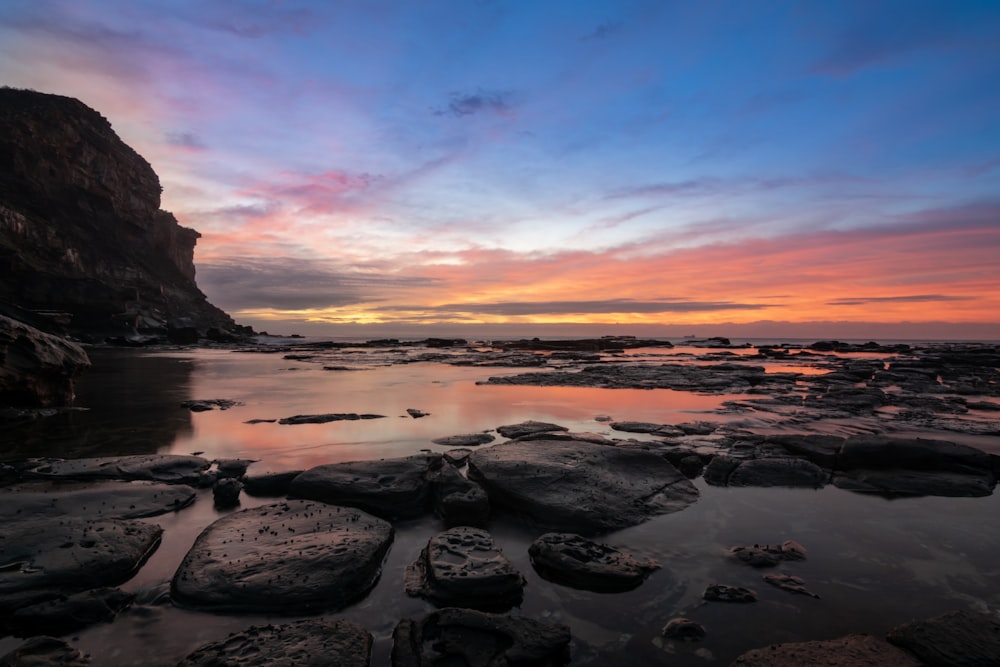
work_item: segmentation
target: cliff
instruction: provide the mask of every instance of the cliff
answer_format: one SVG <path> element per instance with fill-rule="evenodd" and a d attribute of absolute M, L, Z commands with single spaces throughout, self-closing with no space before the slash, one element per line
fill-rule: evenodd
<path fill-rule="evenodd" d="M 152 166 L 118 137 L 108 120 L 76 99 L 32 91 L 0 88 L 0 303 L 35 312 L 53 312 L 68 315 L 68 332 L 88 339 L 139 332 L 163 334 L 174 328 L 197 329 L 203 337 L 208 331 L 250 333 L 209 302 L 195 283 L 194 248 L 200 233 L 180 225 L 172 214 L 160 209 L 161 186 Z"/>

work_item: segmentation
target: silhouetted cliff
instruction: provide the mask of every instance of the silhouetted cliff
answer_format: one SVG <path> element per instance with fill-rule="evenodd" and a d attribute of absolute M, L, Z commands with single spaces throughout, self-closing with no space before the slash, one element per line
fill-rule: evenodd
<path fill-rule="evenodd" d="M 72 315 L 68 331 L 85 336 L 131 333 L 135 329 L 151 333 L 166 333 L 168 327 L 196 327 L 203 336 L 209 328 L 247 333 L 222 311 L 211 304 L 196 285 L 193 252 L 199 232 L 180 226 L 171 213 L 160 210 L 161 183 L 150 165 L 116 135 L 107 119 L 74 98 L 0 87 L 0 300 L 30 311 L 53 311 Z"/>

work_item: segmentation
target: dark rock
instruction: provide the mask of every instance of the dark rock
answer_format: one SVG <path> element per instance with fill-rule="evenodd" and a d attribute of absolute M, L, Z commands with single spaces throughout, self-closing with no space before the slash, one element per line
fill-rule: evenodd
<path fill-rule="evenodd" d="M 464 448 L 456 448 L 443 453 L 444 460 L 453 466 L 460 467 L 466 463 L 471 452 L 471 450 Z"/>
<path fill-rule="evenodd" d="M 183 560 L 172 580 L 171 595 L 176 603 L 197 608 L 238 613 L 287 613 L 298 614 L 340 609 L 365 595 L 374 586 L 393 537 L 392 525 L 359 510 L 294 500 L 236 512 L 222 517 L 203 531 Z"/>
<path fill-rule="evenodd" d="M 0 491 L 0 521 L 4 522 L 31 518 L 74 516 L 95 519 L 132 519 L 150 517 L 179 510 L 195 502 L 196 491 L 188 486 L 146 482 L 92 482 L 88 483 L 60 482 L 34 482 L 7 487 Z"/>
<path fill-rule="evenodd" d="M 570 441 L 512 441 L 474 452 L 469 458 L 469 477 L 485 487 L 492 503 L 525 515 L 539 525 L 556 530 L 591 535 L 610 531 L 641 523 L 653 516 L 679 511 L 698 499 L 698 490 L 671 463 L 655 453 L 639 450 Z"/>
<path fill-rule="evenodd" d="M 743 603 L 756 602 L 758 598 L 756 592 L 746 588 L 732 586 L 721 584 L 713 584 L 708 586 L 703 594 L 703 599 L 710 601 L 730 602 Z"/>
<path fill-rule="evenodd" d="M 614 422 L 609 425 L 614 430 L 633 433 L 651 434 L 669 437 L 684 435 L 684 432 L 676 427 L 669 425 L 644 422 L 627 421 L 625 422 Z"/>
<path fill-rule="evenodd" d="M 837 639 L 775 644 L 745 652 L 732 663 L 731 667 L 801 667 L 807 665 L 826 665 L 836 667 L 921 667 L 921 663 L 905 652 L 880 639 L 864 634 L 852 634 Z"/>
<path fill-rule="evenodd" d="M 694 479 L 701 475 L 705 467 L 704 463 L 699 456 L 691 454 L 681 457 L 675 464 L 682 474 L 689 479 Z"/>
<path fill-rule="evenodd" d="M 719 424 L 713 422 L 701 421 L 695 422 L 688 422 L 677 424 L 676 428 L 683 432 L 684 435 L 709 435 L 715 432 L 719 428 Z"/>
<path fill-rule="evenodd" d="M 876 469 L 870 470 L 856 469 L 836 473 L 832 482 L 839 488 L 856 492 L 878 495 L 890 498 L 901 497 L 933 496 L 948 497 L 983 497 L 991 495 L 996 485 L 996 478 L 992 471 L 985 471 L 978 474 L 966 474 L 944 471 L 893 469 Z"/>
<path fill-rule="evenodd" d="M 473 608 L 485 611 L 504 611 L 521 603 L 524 578 L 495 545 L 489 533 L 481 529 L 464 526 L 449 529 L 432 537 L 415 562 L 406 568 L 404 579 L 407 594 L 427 598 L 437 605 Z"/>
<path fill-rule="evenodd" d="M 606 363 L 598 365 L 585 367 L 577 371 L 563 371 L 540 372 L 492 377 L 485 384 L 544 386 L 574 386 L 600 388 L 629 388 L 644 389 L 663 388 L 707 394 L 715 394 L 743 392 L 766 382 L 793 385 L 796 378 L 789 376 L 778 378 L 773 374 L 767 375 L 763 366 L 751 366 L 741 363 L 730 363 L 707 365 L 666 364 L 658 365 L 641 365 L 626 363 Z"/>
<path fill-rule="evenodd" d="M 303 471 L 299 470 L 287 471 L 254 473 L 243 476 L 244 490 L 248 495 L 270 497 L 284 496 L 288 494 L 293 480 Z"/>
<path fill-rule="evenodd" d="M 15 636 L 50 635 L 65 635 L 99 623 L 112 621 L 118 613 L 131 604 L 133 596 L 116 588 L 100 588 L 66 596 L 62 595 L 55 599 L 20 608 L 12 616 L 9 622 Z"/>
<path fill-rule="evenodd" d="M 837 457 L 844 442 L 844 438 L 836 436 L 817 434 L 778 434 L 767 436 L 766 442 L 779 445 L 789 452 L 807 459 L 824 468 L 833 469 L 837 464 Z"/>
<path fill-rule="evenodd" d="M 804 560 L 806 556 L 806 549 L 793 540 L 788 540 L 779 545 L 765 545 L 755 544 L 751 546 L 738 546 L 729 548 L 729 553 L 738 560 L 754 567 L 772 567 L 783 561 L 791 561 Z"/>
<path fill-rule="evenodd" d="M 576 534 L 562 533 L 547 533 L 536 539 L 529 547 L 529 553 L 533 567 L 544 579 L 575 588 L 600 592 L 618 592 L 631 590 L 639 586 L 649 574 L 661 566 L 653 560 L 641 561 L 630 554 L 607 545 L 594 542 Z"/>
<path fill-rule="evenodd" d="M 887 636 L 889 642 L 910 652 L 928 667 L 993 667 L 1000 663 L 1000 621 L 994 616 L 983 613 L 959 609 L 934 618 L 901 625 L 890 630 Z"/>
<path fill-rule="evenodd" d="M 91 364 L 87 354 L 80 346 L 59 336 L 43 332 L 22 322 L 0 315 L 0 405 L 27 407 L 61 406 L 72 404 L 74 397 L 74 381 Z M 2 216 L 0 218 L 0 239 L 3 234 Z M 5 284 L 10 277 L 5 274 Z"/>
<path fill-rule="evenodd" d="M 441 609 L 419 619 L 404 619 L 395 628 L 393 634 L 392 667 L 431 667 L 437 665 L 463 665 L 469 667 L 498 667 L 502 665 L 518 666 L 557 667 L 569 664 L 570 631 L 566 626 L 540 622 L 526 617 L 491 614 L 465 609 Z"/>
<path fill-rule="evenodd" d="M 704 470 L 703 476 L 706 483 L 716 486 L 724 486 L 728 485 L 730 475 L 739 467 L 741 460 L 725 455 L 718 455 L 712 457 L 709 463 Z"/>
<path fill-rule="evenodd" d="M 213 494 L 214 504 L 217 509 L 228 509 L 236 507 L 240 504 L 239 497 L 242 486 L 239 480 L 232 478 L 222 478 L 217 480 L 213 486 Z"/>
<path fill-rule="evenodd" d="M 252 424 L 250 425 L 261 423 L 277 423 L 279 419 L 259 418 L 255 418 L 242 422 L 246 424 Z"/>
<path fill-rule="evenodd" d="M 52 637 L 41 636 L 32 638 L 20 646 L 0 658 L 0 667 L 88 667 L 91 663 L 89 657 L 63 641 Z"/>
<path fill-rule="evenodd" d="M 279 419 L 277 423 L 285 425 L 312 424 L 321 424 L 335 421 L 354 420 L 364 420 L 384 418 L 384 415 L 370 414 L 344 413 L 328 413 L 326 414 L 304 415 L 297 415 Z"/>
<path fill-rule="evenodd" d="M 304 471 L 292 481 L 289 493 L 297 497 L 333 504 L 346 505 L 360 508 L 386 518 L 410 518 L 422 515 L 429 510 L 431 495 L 430 471 L 441 463 L 441 455 L 428 454 L 392 459 L 385 459 L 321 465 Z"/>
<path fill-rule="evenodd" d="M 169 342 L 178 345 L 193 345 L 197 344 L 200 338 L 200 334 L 197 328 L 193 326 L 184 326 L 178 327 L 172 326 L 168 326 L 166 335 Z"/>
<path fill-rule="evenodd" d="M 424 417 L 429 415 L 429 413 L 424 412 L 418 409 L 411 408 L 407 408 L 406 411 L 409 416 L 415 419 Z"/>
<path fill-rule="evenodd" d="M 181 402 L 181 406 L 186 408 L 193 412 L 211 411 L 217 408 L 221 410 L 227 410 L 231 408 L 244 405 L 244 403 L 240 401 L 229 399 L 201 399 L 199 400 L 189 400 Z"/>
<path fill-rule="evenodd" d="M 945 471 L 961 473 L 973 473 L 992 469 L 988 453 L 975 448 L 948 441 L 916 438 L 897 438 L 873 435 L 849 437 L 844 443 L 838 459 L 838 470 L 882 468 L 892 468 L 914 470 Z"/>
<path fill-rule="evenodd" d="M 246 472 L 247 468 L 259 460 L 247 459 L 218 459 L 212 462 L 216 465 L 217 474 L 219 478 L 242 478 Z"/>
<path fill-rule="evenodd" d="M 189 484 L 199 486 L 204 484 L 210 463 L 206 459 L 195 456 L 173 455 L 136 455 L 132 456 L 84 458 L 80 459 L 49 459 L 41 460 L 34 466 L 24 471 L 31 476 L 54 479 L 74 479 L 81 480 L 94 479 L 145 480 L 169 483 Z"/>
<path fill-rule="evenodd" d="M 127 580 L 159 545 L 162 529 L 158 526 L 135 521 L 103 519 L 91 520 L 75 517 L 28 519 L 6 523 L 0 535 L 0 577 L 0 609 L 9 613 L 19 608 L 72 593 L 105 586 L 115 586 Z"/>
<path fill-rule="evenodd" d="M 662 631 L 662 635 L 670 639 L 685 641 L 696 641 L 706 636 L 706 632 L 703 626 L 685 617 L 677 617 L 669 621 L 664 627 Z"/>
<path fill-rule="evenodd" d="M 494 441 L 494 436 L 488 433 L 476 433 L 472 434 L 455 435 L 434 439 L 432 442 L 439 445 L 455 447 L 465 447 L 476 446 L 490 443 Z"/>
<path fill-rule="evenodd" d="M 243 631 L 229 635 L 227 639 L 205 645 L 184 658 L 176 667 L 326 667 L 333 664 L 339 667 L 369 667 L 373 640 L 372 635 L 359 625 L 346 620 L 310 619 L 279 625 L 253 626 Z"/>
<path fill-rule="evenodd" d="M 828 473 L 815 464 L 801 459 L 783 457 L 781 458 L 761 458 L 742 461 L 729 475 L 727 482 L 729 486 L 746 487 L 750 486 L 761 487 L 773 487 L 771 486 L 818 488 L 823 487 L 828 478 Z"/>
<path fill-rule="evenodd" d="M 480 485 L 465 478 L 451 465 L 441 465 L 430 476 L 433 488 L 434 508 L 437 515 L 441 517 L 447 527 L 458 526 L 484 526 L 490 514 L 489 500 L 485 491 Z"/>
<path fill-rule="evenodd" d="M 769 574 L 763 576 L 764 581 L 772 585 L 787 591 L 808 596 L 819 599 L 819 595 L 812 592 L 805 588 L 805 583 L 803 579 L 797 576 L 785 574 Z"/>
<path fill-rule="evenodd" d="M 496 430 L 502 436 L 511 439 L 517 439 L 529 435 L 559 431 L 568 431 L 568 428 L 554 424 L 535 421 L 528 421 L 517 424 L 500 426 Z"/>

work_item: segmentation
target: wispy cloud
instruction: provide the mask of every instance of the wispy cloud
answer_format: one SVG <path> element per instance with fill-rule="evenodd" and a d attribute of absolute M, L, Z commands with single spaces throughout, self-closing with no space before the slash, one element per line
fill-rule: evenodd
<path fill-rule="evenodd" d="M 434 110 L 434 114 L 440 116 L 450 115 L 459 118 L 485 112 L 489 112 L 503 116 L 511 114 L 511 108 L 509 102 L 510 93 L 503 91 L 490 91 L 480 88 L 476 92 L 470 93 L 452 92 L 450 101 L 445 107 Z"/>
<path fill-rule="evenodd" d="M 774 306 L 767 304 L 699 301 L 692 301 L 681 299 L 669 299 L 649 301 L 638 301 L 630 299 L 606 299 L 604 300 L 570 301 L 504 302 L 492 303 L 454 303 L 431 306 L 398 305 L 394 306 L 381 306 L 375 309 L 382 311 L 419 309 L 437 313 L 448 313 L 483 314 L 509 316 L 534 315 L 560 315 L 569 314 L 585 316 L 597 314 L 664 313 L 678 313 L 709 312 L 735 310 L 758 310 Z"/>
<path fill-rule="evenodd" d="M 582 36 L 578 38 L 582 41 L 602 40 L 608 38 L 621 30 L 624 25 L 618 21 L 605 21 L 597 26 L 594 30 Z"/>
<path fill-rule="evenodd" d="M 826 302 L 832 306 L 856 306 L 869 304 L 888 303 L 919 303 L 936 302 L 963 301 L 974 300 L 976 297 L 968 296 L 961 296 L 934 294 L 923 294 L 919 295 L 877 296 L 853 297 L 844 297 L 828 301 Z"/>

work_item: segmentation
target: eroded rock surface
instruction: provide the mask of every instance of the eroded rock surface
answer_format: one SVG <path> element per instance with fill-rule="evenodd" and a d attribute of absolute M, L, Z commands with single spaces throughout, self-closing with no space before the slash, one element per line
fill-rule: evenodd
<path fill-rule="evenodd" d="M 801 667 L 805 665 L 828 665 L 834 667 L 920 667 L 921 663 L 905 652 L 883 640 L 866 634 L 856 634 L 829 640 L 784 643 L 751 650 L 741 655 L 732 663 L 732 667 Z"/>
<path fill-rule="evenodd" d="M 90 360 L 82 347 L 59 336 L 43 332 L 27 324 L 0 314 L 0 405 L 31 407 L 58 406 L 71 404 L 74 398 L 74 383 L 77 377 L 90 366 Z"/>
<path fill-rule="evenodd" d="M 451 465 L 441 465 L 431 475 L 433 490 L 433 501 L 435 513 L 440 516 L 448 527 L 459 526 L 483 526 L 490 516 L 490 505 L 488 497 L 482 486 L 467 479 Z"/>
<path fill-rule="evenodd" d="M 116 588 L 100 588 L 66 596 L 62 595 L 54 599 L 18 609 L 8 621 L 15 636 L 48 635 L 65 635 L 98 623 L 112 621 L 120 612 L 131 604 L 133 596 Z"/>
<path fill-rule="evenodd" d="M 322 414 L 296 415 L 279 419 L 277 423 L 285 425 L 310 424 L 321 424 L 336 421 L 342 421 L 367 420 L 384 418 L 384 415 L 372 414 L 344 413 L 326 413 Z"/>
<path fill-rule="evenodd" d="M 511 439 L 517 439 L 525 436 L 551 432 L 568 431 L 568 428 L 556 424 L 534 421 L 529 420 L 518 424 L 500 426 L 496 429 L 498 433 L 504 437 Z"/>
<path fill-rule="evenodd" d="M 571 587 L 600 592 L 617 592 L 631 590 L 639 586 L 648 575 L 661 566 L 653 560 L 641 560 L 626 552 L 607 545 L 589 540 L 579 535 L 568 533 L 547 533 L 536 539 L 529 547 L 529 553 L 533 567 L 545 579 Z"/>
<path fill-rule="evenodd" d="M 198 456 L 173 455 L 133 455 L 131 456 L 84 458 L 78 459 L 44 459 L 23 471 L 28 475 L 41 478 L 86 480 L 91 479 L 144 480 L 200 486 L 211 482 L 212 478 L 205 474 L 211 462 Z"/>
<path fill-rule="evenodd" d="M 754 567 L 773 567 L 784 561 L 797 561 L 806 559 L 806 549 L 798 543 L 792 540 L 788 540 L 779 545 L 756 544 L 749 546 L 737 546 L 729 548 L 729 553 L 736 559 Z"/>
<path fill-rule="evenodd" d="M 490 443 L 494 441 L 495 437 L 488 433 L 474 433 L 449 436 L 434 439 L 432 442 L 439 445 L 454 447 L 466 447 L 477 446 Z"/>
<path fill-rule="evenodd" d="M 756 602 L 758 597 L 755 591 L 742 587 L 732 586 L 721 584 L 713 584 L 708 586 L 703 594 L 703 599 L 709 601 L 730 602 L 743 603 Z"/>
<path fill-rule="evenodd" d="M 64 641 L 53 637 L 42 636 L 33 638 L 0 658 L 0 667 L 88 667 L 91 663 L 89 657 L 71 646 Z"/>
<path fill-rule="evenodd" d="M 54 482 L 44 481 L 23 483 L 0 489 L 0 522 L 48 517 L 76 516 L 89 518 L 130 519 L 149 517 L 180 510 L 195 502 L 196 491 L 189 486 L 148 482 Z"/>
<path fill-rule="evenodd" d="M 985 667 L 1000 664 L 1000 621 L 997 617 L 978 612 L 959 610 L 926 620 L 905 624 L 892 629 L 887 636 L 889 642 L 911 652 L 928 667 Z"/>
<path fill-rule="evenodd" d="M 763 577 L 764 581 L 774 586 L 790 592 L 804 595 L 819 599 L 819 595 L 809 590 L 805 586 L 805 581 L 800 577 L 794 575 L 782 574 L 768 574 Z"/>
<path fill-rule="evenodd" d="M 199 536 L 174 575 L 171 591 L 174 600 L 186 606 L 233 612 L 309 613 L 342 608 L 366 594 L 375 584 L 393 537 L 392 525 L 360 510 L 299 500 L 289 501 L 236 512 L 215 521 Z"/>

